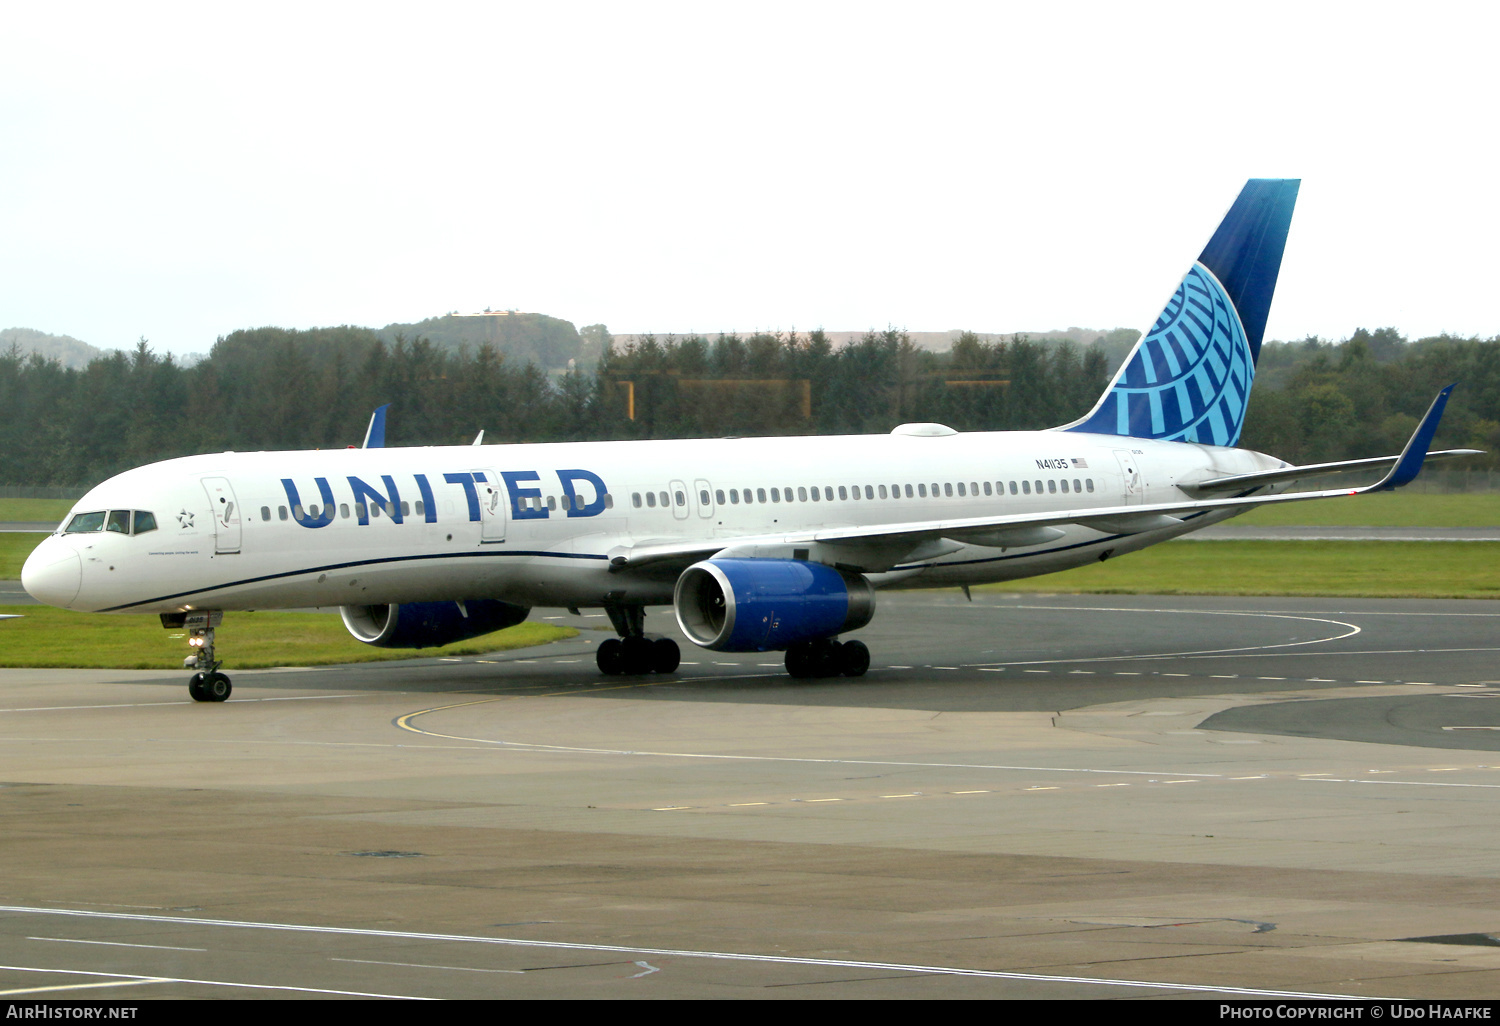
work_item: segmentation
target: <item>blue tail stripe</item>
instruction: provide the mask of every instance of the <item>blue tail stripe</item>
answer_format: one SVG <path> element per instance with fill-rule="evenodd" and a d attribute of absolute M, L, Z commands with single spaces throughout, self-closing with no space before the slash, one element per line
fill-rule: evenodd
<path fill-rule="evenodd" d="M 1284 249 L 1286 237 L 1300 184 L 1298 180 L 1257 179 L 1249 181 L 1197 261 L 1210 270 L 1222 285 L 1239 314 L 1251 350 L 1252 362 L 1257 359 Z"/>

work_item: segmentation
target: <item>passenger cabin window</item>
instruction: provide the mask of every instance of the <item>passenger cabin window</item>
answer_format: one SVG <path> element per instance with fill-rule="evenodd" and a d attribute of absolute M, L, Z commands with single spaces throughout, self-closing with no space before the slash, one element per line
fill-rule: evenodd
<path fill-rule="evenodd" d="M 635 508 L 642 508 L 642 497 L 640 493 L 632 493 L 632 503 Z"/>
<path fill-rule="evenodd" d="M 278 512 L 279 520 L 284 521 L 288 520 L 288 508 L 285 506 L 278 506 Z"/>
<path fill-rule="evenodd" d="M 267 522 L 271 519 L 270 509 L 268 506 L 262 506 L 260 511 L 262 522 Z"/>

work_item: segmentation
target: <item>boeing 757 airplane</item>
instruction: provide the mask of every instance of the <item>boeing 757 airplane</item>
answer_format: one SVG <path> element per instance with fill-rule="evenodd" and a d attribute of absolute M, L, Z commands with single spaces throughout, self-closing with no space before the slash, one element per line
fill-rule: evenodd
<path fill-rule="evenodd" d="M 1427 453 L 1451 387 L 1440 392 L 1400 456 L 1296 467 L 1238 444 L 1299 181 L 1252 179 L 1090 413 L 1050 431 L 960 433 L 937 423 L 902 424 L 885 435 L 636 441 L 386 448 L 373 436 L 362 449 L 208 454 L 169 460 L 122 473 L 93 488 L 24 564 L 22 584 L 39 602 L 87 612 L 159 614 L 164 627 L 189 631 L 192 698 L 222 702 L 232 691 L 214 646 L 223 611 L 336 605 L 350 633 L 369 645 L 417 649 L 473 638 L 523 621 L 532 607 L 603 607 L 619 636 L 598 646 L 597 667 L 606 674 L 672 673 L 681 658 L 675 641 L 645 633 L 645 607 L 670 605 L 681 630 L 693 644 L 719 651 L 782 651 L 793 676 L 861 675 L 871 659 L 863 642 L 839 639 L 871 622 L 879 589 L 962 586 L 1034 576 L 1124 555 L 1268 503 L 1346 496 L 1400 487 L 1418 474 Z M 1316 474 L 1383 469 L 1384 477 L 1364 488 L 1286 493 L 1293 481 Z"/>

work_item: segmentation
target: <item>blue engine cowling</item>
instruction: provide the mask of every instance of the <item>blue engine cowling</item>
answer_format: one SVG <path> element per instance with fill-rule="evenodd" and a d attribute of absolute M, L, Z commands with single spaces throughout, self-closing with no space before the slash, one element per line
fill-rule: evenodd
<path fill-rule="evenodd" d="M 357 640 L 378 647 L 416 649 L 441 646 L 476 637 L 519 624 L 527 618 L 530 608 L 493 600 L 470 600 L 462 603 L 455 601 L 341 607 L 340 612 L 345 626 Z"/>
<path fill-rule="evenodd" d="M 679 577 L 674 594 L 674 608 L 679 626 L 694 644 L 717 651 L 780 651 L 800 641 L 829 637 L 865 626 L 875 614 L 875 591 L 863 575 L 845 572 L 826 565 L 798 560 L 725 558 L 707 560 L 692 565 Z"/>

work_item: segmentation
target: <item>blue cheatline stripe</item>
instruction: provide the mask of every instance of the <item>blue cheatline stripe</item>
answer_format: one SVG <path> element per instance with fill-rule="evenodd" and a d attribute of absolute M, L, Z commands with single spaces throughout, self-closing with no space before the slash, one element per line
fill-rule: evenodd
<path fill-rule="evenodd" d="M 604 554 L 524 550 L 490 551 L 467 551 L 392 557 L 353 561 L 310 567 L 247 578 L 113 606 L 97 611 L 107 613 L 126 610 L 140 605 L 160 602 L 268 581 L 289 578 L 309 574 L 360 567 L 428 560 L 505 557 L 546 557 L 581 560 L 607 560 Z"/>

